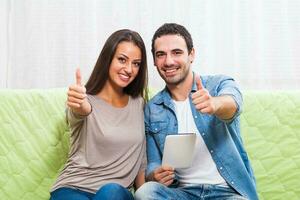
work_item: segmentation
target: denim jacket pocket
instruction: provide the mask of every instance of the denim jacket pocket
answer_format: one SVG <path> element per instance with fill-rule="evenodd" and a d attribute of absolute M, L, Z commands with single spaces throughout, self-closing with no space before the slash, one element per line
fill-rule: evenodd
<path fill-rule="evenodd" d="M 165 138 L 167 134 L 168 126 L 167 128 L 168 124 L 167 122 L 156 121 L 158 122 L 153 122 L 150 124 L 149 131 L 152 135 L 161 152 L 162 152 L 164 146 Z"/>
<path fill-rule="evenodd" d="M 149 129 L 150 127 L 150 132 L 153 134 L 165 134 L 165 130 L 167 129 L 167 124 L 166 122 L 158 121 L 157 122 L 153 122 L 151 123 Z"/>

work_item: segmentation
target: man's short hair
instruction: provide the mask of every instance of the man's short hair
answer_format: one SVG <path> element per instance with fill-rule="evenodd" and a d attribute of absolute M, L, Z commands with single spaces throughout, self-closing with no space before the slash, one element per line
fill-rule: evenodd
<path fill-rule="evenodd" d="M 153 36 L 152 41 L 152 46 L 151 52 L 152 50 L 153 59 L 155 59 L 155 55 L 154 43 L 156 39 L 162 36 L 167 35 L 178 35 L 183 37 L 185 41 L 187 46 L 188 52 L 189 53 L 192 51 L 193 47 L 193 41 L 191 36 L 187 29 L 183 26 L 175 23 L 166 23 L 157 29 Z"/>

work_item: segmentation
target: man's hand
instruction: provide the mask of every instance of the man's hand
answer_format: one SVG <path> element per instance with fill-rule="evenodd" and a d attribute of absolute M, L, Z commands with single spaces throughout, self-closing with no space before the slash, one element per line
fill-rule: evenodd
<path fill-rule="evenodd" d="M 161 166 L 153 171 L 149 176 L 149 180 L 158 182 L 167 186 L 169 186 L 174 180 L 175 175 L 174 174 L 174 169 L 172 167 L 168 166 Z"/>
<path fill-rule="evenodd" d="M 203 86 L 199 77 L 198 75 L 196 78 L 197 91 L 193 94 L 192 95 L 192 101 L 196 108 L 199 112 L 212 115 L 213 114 L 220 118 L 220 119 L 227 120 L 231 119 L 234 115 L 237 109 L 237 106 L 234 100 L 230 95 L 226 95 L 214 97 L 211 96 L 208 91 Z"/>
<path fill-rule="evenodd" d="M 80 69 L 77 69 L 76 72 L 76 83 L 70 86 L 69 85 L 69 89 L 67 93 L 68 96 L 67 101 L 67 105 L 76 113 L 82 115 L 86 115 L 90 113 L 91 111 L 91 106 L 88 102 L 87 100 L 86 89 L 81 83 L 81 76 Z"/>
<path fill-rule="evenodd" d="M 218 105 L 216 101 L 214 99 L 209 93 L 203 86 L 199 77 L 200 76 L 196 76 L 196 80 L 197 90 L 196 92 L 192 94 L 192 101 L 198 111 L 202 113 L 209 114 L 215 114 L 218 109 Z"/>

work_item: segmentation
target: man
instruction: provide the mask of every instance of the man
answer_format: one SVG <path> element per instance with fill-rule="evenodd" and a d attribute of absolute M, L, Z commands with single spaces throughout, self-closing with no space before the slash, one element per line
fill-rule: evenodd
<path fill-rule="evenodd" d="M 229 77 L 220 75 L 216 76 L 197 76 L 191 69 L 191 65 L 194 61 L 195 53 L 191 36 L 184 26 L 172 23 L 162 25 L 155 33 L 152 40 L 152 52 L 155 65 L 160 75 L 166 83 L 166 87 L 149 101 L 145 108 L 145 123 L 146 129 L 148 162 L 147 173 L 147 182 L 136 193 L 136 199 L 178 199 L 182 200 L 203 199 L 247 199 L 254 200 L 258 199 L 254 175 L 252 170 L 240 136 L 239 119 L 242 103 L 242 96 L 233 79 Z M 197 133 L 195 152 L 191 167 L 182 169 L 174 169 L 170 166 L 161 166 L 162 155 L 165 139 L 168 134 L 177 134 L 191 132 Z"/>

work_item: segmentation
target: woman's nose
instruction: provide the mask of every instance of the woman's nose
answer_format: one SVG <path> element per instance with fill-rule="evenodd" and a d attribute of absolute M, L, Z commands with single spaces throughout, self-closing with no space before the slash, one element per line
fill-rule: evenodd
<path fill-rule="evenodd" d="M 132 73 L 132 69 L 133 65 L 132 67 L 133 64 L 129 63 L 130 64 L 126 64 L 125 71 L 130 74 Z"/>

